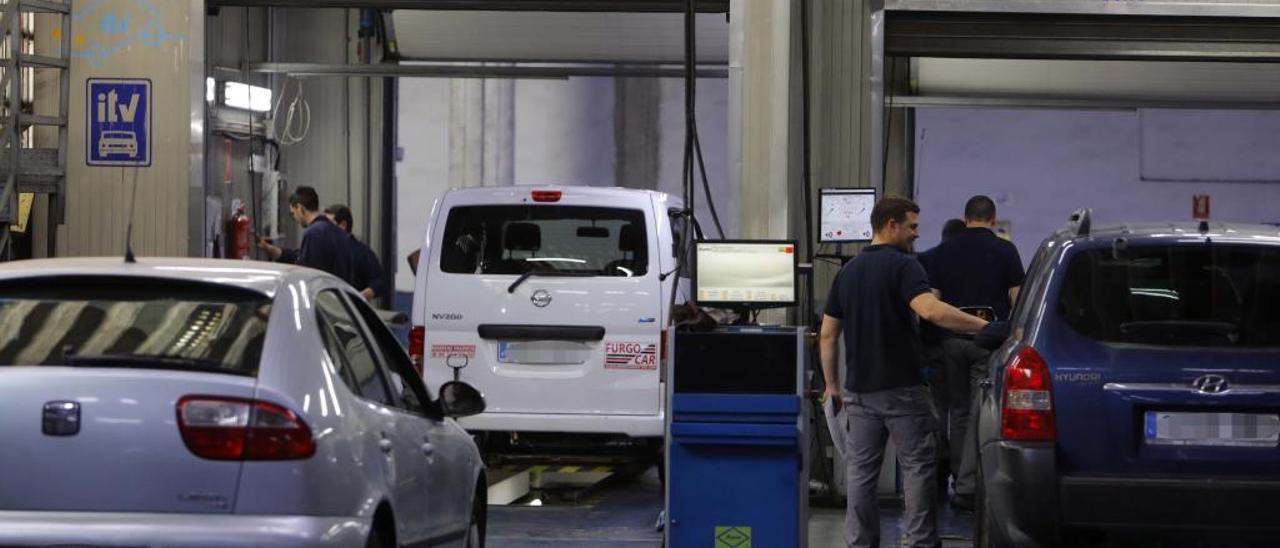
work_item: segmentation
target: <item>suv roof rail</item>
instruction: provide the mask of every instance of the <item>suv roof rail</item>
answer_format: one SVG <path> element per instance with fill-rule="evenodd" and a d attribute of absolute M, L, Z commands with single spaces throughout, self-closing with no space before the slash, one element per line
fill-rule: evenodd
<path fill-rule="evenodd" d="M 1069 217 L 1066 229 L 1078 237 L 1090 235 L 1092 210 L 1089 208 L 1080 208 L 1073 212 Z"/>

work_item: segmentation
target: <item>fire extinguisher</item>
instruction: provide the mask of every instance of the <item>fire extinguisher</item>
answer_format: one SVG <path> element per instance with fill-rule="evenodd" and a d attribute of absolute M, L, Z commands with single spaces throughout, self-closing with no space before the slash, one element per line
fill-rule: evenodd
<path fill-rule="evenodd" d="M 235 212 L 228 223 L 228 246 L 227 257 L 231 259 L 248 259 L 252 237 L 252 224 L 250 218 L 244 213 L 245 207 L 242 201 L 237 199 L 232 202 Z"/>

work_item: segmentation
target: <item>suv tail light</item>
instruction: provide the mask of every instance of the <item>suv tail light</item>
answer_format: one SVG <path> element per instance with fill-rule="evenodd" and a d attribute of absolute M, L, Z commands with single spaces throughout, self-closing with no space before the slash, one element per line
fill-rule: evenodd
<path fill-rule="evenodd" d="M 276 404 L 255 400 L 214 396 L 184 396 L 177 404 L 178 425 L 184 442 L 190 451 L 200 457 L 213 460 L 289 460 L 310 458 L 315 452 L 316 448 L 310 428 L 293 412 Z"/>
<path fill-rule="evenodd" d="M 409 353 L 415 367 L 420 375 L 423 373 L 424 361 L 425 333 L 425 326 L 413 326 L 410 333 L 409 342 Z"/>
<path fill-rule="evenodd" d="M 1056 439 L 1051 381 L 1047 364 L 1042 357 L 1033 347 L 1023 347 L 1010 361 L 1004 373 L 1003 402 L 1001 421 L 1003 439 L 1023 441 L 1052 441 Z"/>
<path fill-rule="evenodd" d="M 531 196 L 534 202 L 556 202 L 560 201 L 562 195 L 562 191 L 545 191 L 535 190 L 531 192 Z"/>

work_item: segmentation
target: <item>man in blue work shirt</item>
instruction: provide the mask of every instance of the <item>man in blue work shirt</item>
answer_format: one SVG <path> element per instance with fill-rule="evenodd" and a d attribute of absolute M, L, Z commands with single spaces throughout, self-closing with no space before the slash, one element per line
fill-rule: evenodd
<path fill-rule="evenodd" d="M 898 448 L 905 498 L 903 546 L 934 548 L 938 545 L 935 487 L 938 443 L 938 425 L 924 373 L 924 355 L 917 327 L 920 317 L 953 331 L 976 332 L 987 323 L 938 300 L 929 286 L 925 272 L 910 251 L 919 231 L 919 207 L 908 199 L 889 196 L 877 202 L 871 214 L 873 241 L 856 257 L 840 269 L 829 294 L 821 328 L 820 356 L 826 387 L 824 397 L 841 400 L 847 475 L 848 508 L 845 523 L 845 536 L 848 547 L 879 546 L 878 500 L 875 493 L 888 434 Z M 840 387 L 836 355 L 842 333 L 846 349 L 846 383 Z"/>
<path fill-rule="evenodd" d="M 320 213 L 318 195 L 314 188 L 300 185 L 288 198 L 291 215 L 305 229 L 299 249 L 284 249 L 276 246 L 266 239 L 260 239 L 257 244 L 273 260 L 322 270 L 354 285 L 355 278 L 352 264 L 351 237 Z"/>
<path fill-rule="evenodd" d="M 350 236 L 350 243 L 353 255 L 354 280 L 352 285 L 360 290 L 361 295 L 368 301 L 388 294 L 387 285 L 382 266 L 375 252 L 367 245 L 352 235 L 353 217 L 350 209 L 345 204 L 335 204 L 328 207 L 324 210 L 324 215 Z"/>
<path fill-rule="evenodd" d="M 1015 245 L 994 233 L 997 219 L 995 202 L 987 196 L 977 195 L 967 201 L 964 214 L 966 227 L 963 232 L 941 243 L 919 257 L 940 300 L 957 307 L 971 307 L 993 313 L 993 320 L 1008 320 L 1025 275 L 1021 259 Z M 989 353 L 966 339 L 949 337 L 942 340 L 943 370 L 943 388 L 946 392 L 950 459 L 951 468 L 955 479 L 952 505 L 964 509 L 972 509 L 976 477 L 976 452 L 969 447 L 974 441 L 966 436 L 971 424 L 973 387 L 987 372 L 986 363 Z"/>

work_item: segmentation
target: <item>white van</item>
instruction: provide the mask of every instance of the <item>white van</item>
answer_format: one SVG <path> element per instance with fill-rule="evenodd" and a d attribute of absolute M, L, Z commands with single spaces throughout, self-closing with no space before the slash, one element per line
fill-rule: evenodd
<path fill-rule="evenodd" d="M 575 437 L 600 446 L 629 439 L 656 446 L 663 433 L 664 407 L 661 372 L 666 353 L 665 326 L 676 281 L 676 245 L 684 223 L 669 213 L 682 207 L 680 201 L 663 193 L 633 189 L 567 186 L 516 186 L 449 190 L 432 207 L 417 270 L 412 315 L 411 353 L 422 366 L 431 391 L 456 375 L 485 393 L 487 411 L 459 422 L 471 432 L 488 432 L 488 438 L 541 439 L 556 445 Z"/>

